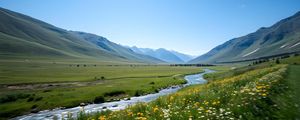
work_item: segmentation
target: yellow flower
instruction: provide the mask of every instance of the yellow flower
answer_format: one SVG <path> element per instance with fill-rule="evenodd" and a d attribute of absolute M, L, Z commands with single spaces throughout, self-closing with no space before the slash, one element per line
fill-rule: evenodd
<path fill-rule="evenodd" d="M 153 112 L 155 112 L 159 110 L 159 108 L 157 106 L 153 108 Z"/>
<path fill-rule="evenodd" d="M 97 119 L 102 120 L 106 120 L 106 117 L 105 116 L 101 116 Z"/>
<path fill-rule="evenodd" d="M 194 116 L 189 116 L 189 120 L 192 120 L 192 117 Z"/>
<path fill-rule="evenodd" d="M 201 103 L 197 102 L 195 103 L 194 104 L 195 108 L 196 107 Z"/>
<path fill-rule="evenodd" d="M 136 119 L 141 120 L 147 120 L 147 118 L 145 117 L 139 117 Z"/>
<path fill-rule="evenodd" d="M 211 104 L 215 105 L 220 103 L 220 101 L 215 101 Z"/>
<path fill-rule="evenodd" d="M 218 104 L 214 101 L 214 102 L 211 103 L 214 105 Z"/>
<path fill-rule="evenodd" d="M 143 113 L 139 112 L 136 114 L 139 116 L 143 116 Z"/>
<path fill-rule="evenodd" d="M 267 96 L 267 94 L 265 93 L 263 93 L 262 96 Z"/>
<path fill-rule="evenodd" d="M 172 95 L 170 98 L 170 100 L 171 102 L 174 98 Z"/>
<path fill-rule="evenodd" d="M 131 116 L 133 115 L 133 112 L 127 112 L 129 113 L 126 115 Z"/>

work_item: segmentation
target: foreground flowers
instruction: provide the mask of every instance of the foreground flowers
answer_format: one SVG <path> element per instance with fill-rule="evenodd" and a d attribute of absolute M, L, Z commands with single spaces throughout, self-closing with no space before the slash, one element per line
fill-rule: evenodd
<path fill-rule="evenodd" d="M 191 86 L 174 94 L 160 98 L 148 104 L 142 103 L 132 106 L 131 106 L 124 110 L 112 112 L 113 111 L 108 111 L 88 116 L 90 118 L 97 118 L 100 120 L 104 120 L 109 119 L 116 120 L 120 119 L 125 120 L 148 120 L 146 119 L 155 120 L 179 120 L 186 119 L 184 120 L 205 119 L 227 119 L 231 120 L 238 119 L 273 119 L 277 116 L 272 116 L 273 112 L 277 109 L 276 101 L 272 101 L 272 96 L 275 96 L 281 92 L 284 92 L 287 88 L 284 82 L 283 77 L 287 70 L 285 65 L 280 65 L 276 66 L 253 70 L 237 76 L 220 80 L 212 81 L 206 85 Z"/>

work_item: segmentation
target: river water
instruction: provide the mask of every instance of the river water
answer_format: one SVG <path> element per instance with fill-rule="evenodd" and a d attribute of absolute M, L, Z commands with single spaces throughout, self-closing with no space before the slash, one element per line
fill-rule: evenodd
<path fill-rule="evenodd" d="M 142 96 L 135 97 L 131 97 L 130 100 L 124 100 L 111 102 L 107 102 L 99 104 L 90 104 L 86 106 L 84 106 L 84 111 L 87 112 L 95 112 L 109 109 L 110 110 L 120 110 L 126 108 L 127 106 L 135 104 L 139 102 L 149 102 L 154 100 L 161 96 L 167 95 L 168 94 L 173 93 L 186 86 L 196 84 L 204 84 L 207 82 L 203 77 L 204 74 L 214 72 L 213 70 L 205 69 L 204 68 L 205 72 L 197 74 L 189 75 L 185 76 L 184 78 L 187 82 L 186 84 L 179 86 L 175 86 L 168 88 L 160 90 L 158 93 L 150 94 Z M 57 119 L 61 119 L 62 117 L 66 118 L 68 113 L 69 115 L 70 113 L 74 116 L 73 117 L 77 115 L 82 109 L 83 108 L 79 106 L 77 107 L 62 109 L 46 110 L 35 113 L 25 115 L 14 118 L 12 119 L 19 120 L 52 120 L 55 115 Z"/>

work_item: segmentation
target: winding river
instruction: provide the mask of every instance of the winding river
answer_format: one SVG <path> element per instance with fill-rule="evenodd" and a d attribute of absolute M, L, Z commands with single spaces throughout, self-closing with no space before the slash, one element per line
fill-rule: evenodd
<path fill-rule="evenodd" d="M 132 105 L 139 102 L 149 102 L 154 100 L 161 96 L 176 92 L 180 89 L 189 85 L 198 84 L 205 84 L 207 81 L 203 78 L 203 74 L 215 72 L 213 70 L 207 69 L 203 69 L 206 71 L 198 74 L 188 75 L 183 78 L 188 82 L 186 84 L 179 86 L 175 86 L 168 88 L 160 90 L 158 93 L 150 94 L 142 96 L 137 97 L 133 97 L 132 96 L 130 100 L 124 100 L 111 102 L 107 102 L 99 104 L 90 104 L 84 107 L 85 112 L 95 112 L 105 110 L 107 109 L 112 110 L 118 110 L 126 108 L 126 106 Z M 68 113 L 69 115 L 70 113 L 74 116 L 73 117 L 77 115 L 77 113 L 83 108 L 79 106 L 77 107 L 62 109 L 46 110 L 31 114 L 20 116 L 12 119 L 21 120 L 52 120 L 55 115 L 57 119 L 61 119 L 62 117 L 66 118 Z"/>

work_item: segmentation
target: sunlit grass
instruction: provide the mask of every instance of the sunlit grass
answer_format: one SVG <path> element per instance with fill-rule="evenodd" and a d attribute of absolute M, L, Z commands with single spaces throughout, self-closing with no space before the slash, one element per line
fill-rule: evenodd
<path fill-rule="evenodd" d="M 86 62 L 82 63 L 66 62 L 55 63 L 42 61 L 33 63 L 19 62 L 11 61 L 13 62 L 0 62 L 0 81 L 2 86 L 0 88 L 0 99 L 9 98 L 7 102 L 1 102 L 0 107 L 0 116 L 6 118 L 47 109 L 52 109 L 60 107 L 72 107 L 77 106 L 81 103 L 93 103 L 95 98 L 100 96 L 105 98 L 105 101 L 117 100 L 123 98 L 139 95 L 142 95 L 157 92 L 159 89 L 174 85 L 182 84 L 186 82 L 182 77 L 186 74 L 190 74 L 202 72 L 202 68 L 198 67 L 173 67 L 165 65 L 144 65 L 132 64 L 134 65 L 126 64 L 107 64 L 93 63 Z M 45 84 L 56 82 L 63 83 L 75 81 L 79 82 L 98 81 L 97 84 L 90 84 L 82 86 L 56 86 L 44 89 L 43 87 L 30 89 L 11 89 L 4 87 L 8 84 L 13 85 L 20 85 L 25 84 L 27 85 L 40 83 Z M 115 91 L 121 91 L 121 93 L 109 95 Z M 22 97 L 22 95 L 26 95 L 28 97 Z M 73 65 L 81 65 L 78 67 Z M 105 79 L 101 79 L 102 75 Z M 95 77 L 100 78 L 100 79 L 95 79 Z"/>
<path fill-rule="evenodd" d="M 288 90 L 287 85 L 283 78 L 286 74 L 287 69 L 287 65 L 278 65 L 273 67 L 259 68 L 233 77 L 227 78 L 221 80 L 213 81 L 206 85 L 198 85 L 189 87 L 169 96 L 162 97 L 150 103 L 142 103 L 126 108 L 128 109 L 112 112 L 113 111 L 108 111 L 95 114 L 81 114 L 78 119 L 109 119 L 116 120 L 120 119 L 127 120 L 137 119 L 144 120 L 149 119 L 153 120 L 158 119 L 175 120 L 190 119 L 283 119 L 287 116 L 280 116 L 278 110 L 282 107 L 279 102 L 274 100 L 280 93 L 284 94 Z"/>

